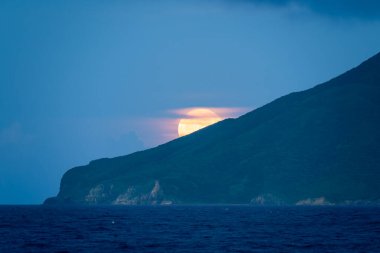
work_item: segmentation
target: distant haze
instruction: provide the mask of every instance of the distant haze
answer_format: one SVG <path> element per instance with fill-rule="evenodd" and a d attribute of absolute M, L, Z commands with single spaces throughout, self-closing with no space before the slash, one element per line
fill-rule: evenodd
<path fill-rule="evenodd" d="M 157 145 L 174 138 L 177 128 L 165 123 L 175 121 L 179 118 L 174 112 L 185 108 L 198 107 L 255 109 L 289 92 L 303 90 L 325 81 L 355 66 L 380 50 L 380 4 L 376 1 L 287 1 L 283 0 L 253 1 L 246 0 L 174 1 L 30 1 L 6 0 L 0 2 L 0 204 L 27 204 L 40 203 L 47 197 L 57 194 L 61 176 L 69 168 L 87 163 L 93 159 L 123 155 Z"/>

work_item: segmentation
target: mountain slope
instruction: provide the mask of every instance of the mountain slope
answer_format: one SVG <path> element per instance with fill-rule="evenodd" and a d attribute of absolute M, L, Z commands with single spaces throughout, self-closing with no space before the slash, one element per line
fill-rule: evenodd
<path fill-rule="evenodd" d="M 347 201 L 376 201 L 380 198 L 380 55 L 379 53 L 359 66 L 334 79 L 308 90 L 287 95 L 236 119 L 228 119 L 194 133 L 149 150 L 111 159 L 101 159 L 92 162 L 88 165 L 74 168 L 65 173 L 61 182 L 60 192 L 56 198 L 47 199 L 46 203 L 158 204 L 179 203 L 236 203 L 279 204 L 309 203 L 309 199 L 321 197 L 332 203 L 341 203 Z"/>

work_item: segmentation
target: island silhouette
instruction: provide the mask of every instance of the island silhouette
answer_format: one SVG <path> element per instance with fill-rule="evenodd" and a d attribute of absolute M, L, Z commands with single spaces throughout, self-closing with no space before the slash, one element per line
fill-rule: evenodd
<path fill-rule="evenodd" d="M 128 205 L 206 204 L 303 205 L 362 204 L 379 203 L 380 196 L 380 53 L 353 69 L 327 82 L 304 91 L 291 93 L 235 119 L 227 119 L 195 132 L 154 148 L 110 159 L 106 158 L 93 161 L 87 165 L 73 168 L 66 172 L 61 181 L 60 190 L 57 196 L 46 200 L 44 204 L 105 204 Z"/>

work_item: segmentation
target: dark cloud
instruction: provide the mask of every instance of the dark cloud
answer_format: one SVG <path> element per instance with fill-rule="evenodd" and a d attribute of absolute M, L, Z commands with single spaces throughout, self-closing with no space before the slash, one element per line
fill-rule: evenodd
<path fill-rule="evenodd" d="M 318 14 L 335 18 L 345 18 L 368 19 L 380 19 L 380 1 L 376 0 L 236 0 L 232 0 L 228 2 L 230 3 L 234 2 L 241 3 L 251 3 L 257 5 L 270 5 L 283 7 L 284 6 L 295 4 L 300 6 L 305 7 Z"/>

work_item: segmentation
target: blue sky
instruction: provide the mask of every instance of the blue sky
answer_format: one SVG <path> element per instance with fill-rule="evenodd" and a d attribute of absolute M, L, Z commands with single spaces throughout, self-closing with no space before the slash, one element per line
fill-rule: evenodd
<path fill-rule="evenodd" d="M 0 204 L 28 204 L 39 203 L 58 192 L 60 178 L 66 170 L 74 166 L 85 164 L 94 159 L 122 155 L 154 146 L 174 138 L 176 117 L 173 111 L 191 107 L 213 107 L 254 109 L 290 92 L 303 90 L 325 81 L 355 66 L 380 50 L 380 4 L 376 1 L 315 1 L 257 0 L 122 1 L 28 1 L 6 0 L 0 3 Z"/>

